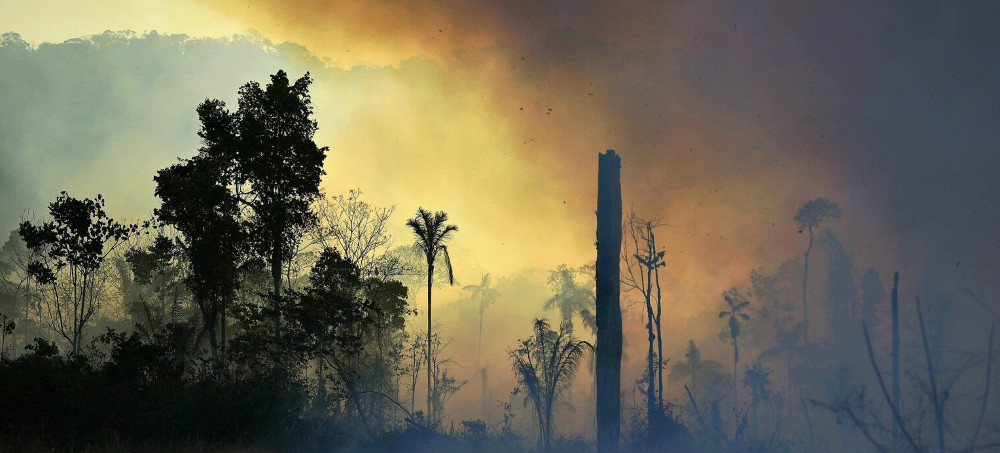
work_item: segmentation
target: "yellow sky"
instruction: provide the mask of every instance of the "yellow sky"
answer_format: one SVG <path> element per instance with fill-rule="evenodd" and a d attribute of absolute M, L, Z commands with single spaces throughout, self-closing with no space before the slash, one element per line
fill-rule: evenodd
<path fill-rule="evenodd" d="M 59 42 L 106 31 L 131 30 L 139 33 L 155 30 L 172 33 L 185 33 L 195 36 L 219 36 L 242 32 L 246 29 L 246 25 L 222 15 L 214 14 L 213 10 L 200 2 L 187 0 L 87 1 L 45 0 L 30 1 L 12 0 L 0 0 L 0 30 L 18 32 L 27 41 L 37 44 L 44 42 Z"/>

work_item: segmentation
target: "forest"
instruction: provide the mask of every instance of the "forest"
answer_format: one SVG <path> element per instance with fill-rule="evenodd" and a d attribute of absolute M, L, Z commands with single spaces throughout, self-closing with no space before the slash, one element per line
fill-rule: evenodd
<path fill-rule="evenodd" d="M 676 271 L 663 232 L 670 220 L 623 213 L 618 193 L 615 243 L 601 229 L 603 195 L 598 191 L 598 266 L 602 249 L 613 262 L 611 277 L 592 261 L 537 272 L 544 278 L 456 280 L 449 244 L 465 231 L 442 210 L 419 208 L 401 221 L 394 206 L 373 206 L 360 189 L 333 195 L 321 190 L 328 148 L 316 144 L 310 73 L 297 78 L 279 70 L 264 84 L 253 80 L 239 87 L 236 107 L 211 98 L 196 106 L 201 147 L 152 175 L 159 204 L 151 218 L 134 222 L 110 217 L 103 195 L 58 194 L 39 215 L 26 215 L 0 250 L 0 449 L 7 451 L 584 451 L 691 452 L 896 451 L 976 452 L 1000 449 L 994 372 L 994 320 L 981 320 L 988 335 L 960 348 L 945 341 L 947 301 L 920 300 L 927 287 L 896 271 L 857 264 L 837 233 L 838 219 L 852 215 L 827 197 L 805 200 L 788 217 L 795 222 L 802 251 L 774 268 L 754 267 L 740 286 L 719 287 L 713 301 L 717 345 L 733 355 L 710 356 L 694 339 L 664 346 L 664 329 L 675 329 L 676 298 L 661 277 Z M 616 329 L 601 319 L 602 281 L 621 291 L 616 374 L 624 361 L 641 364 L 637 379 L 622 378 L 617 395 L 613 442 L 600 443 L 598 405 L 609 362 L 598 353 L 616 340 L 599 332 Z M 499 308 L 518 296 L 536 308 L 526 317 L 489 322 Z M 453 305 L 433 304 L 435 291 L 452 289 L 461 294 Z M 961 287 L 966 297 L 984 305 L 985 294 Z M 497 345 L 495 329 L 515 335 L 515 340 Z M 405 226 L 407 237 L 392 237 L 393 221 Z M 446 323 L 463 323 L 462 331 L 446 330 Z"/>

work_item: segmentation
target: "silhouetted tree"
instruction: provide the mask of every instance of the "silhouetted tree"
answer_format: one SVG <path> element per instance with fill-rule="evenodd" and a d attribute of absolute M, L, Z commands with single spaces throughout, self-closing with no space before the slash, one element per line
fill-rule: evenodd
<path fill-rule="evenodd" d="M 313 140 L 318 125 L 312 118 L 312 108 L 309 87 L 312 81 L 308 74 L 291 83 L 284 71 L 278 71 L 264 89 L 256 82 L 249 82 L 239 89 L 238 109 L 234 112 L 227 111 L 225 103 L 217 100 L 206 100 L 198 109 L 202 124 L 201 136 L 205 144 L 201 154 L 220 165 L 220 178 L 250 215 L 246 218 L 253 249 L 269 265 L 272 281 L 272 305 L 275 335 L 280 331 L 282 267 L 290 258 L 305 227 L 316 221 L 310 204 L 320 195 L 319 185 L 327 149 L 318 147 Z"/>
<path fill-rule="evenodd" d="M 409 411 L 411 414 L 415 413 L 415 403 L 416 387 L 419 374 L 422 364 L 426 357 L 424 350 L 426 346 L 424 345 L 425 337 L 421 332 L 415 332 L 405 345 L 404 354 L 407 364 L 403 370 L 406 374 L 409 380 L 407 387 L 410 398 L 410 402 Z"/>
<path fill-rule="evenodd" d="M 0 313 L 0 361 L 4 360 L 7 355 L 7 338 L 12 335 L 16 327 L 16 322 L 12 319 L 8 318 L 7 314 Z"/>
<path fill-rule="evenodd" d="M 735 287 L 723 292 L 722 296 L 729 310 L 719 312 L 719 319 L 726 318 L 734 352 L 733 376 L 734 382 L 734 404 L 738 406 L 738 376 L 739 346 L 738 341 L 741 331 L 741 321 L 747 321 L 751 318 L 744 312 L 749 306 L 750 302 L 743 297 Z"/>
<path fill-rule="evenodd" d="M 96 313 L 101 302 L 104 282 L 99 273 L 104 260 L 138 231 L 138 225 L 120 223 L 108 217 L 104 209 L 105 201 L 100 194 L 94 199 L 76 199 L 63 192 L 48 206 L 52 221 L 36 225 L 26 221 L 20 223 L 19 232 L 28 248 L 35 252 L 33 259 L 28 268 L 29 273 L 39 284 L 49 286 L 51 291 L 45 296 L 52 328 L 70 344 L 72 355 L 81 352 L 83 330 Z M 59 283 L 67 285 L 65 289 L 59 287 Z"/>
<path fill-rule="evenodd" d="M 337 373 L 345 387 L 347 400 L 356 411 L 366 430 L 371 434 L 371 427 L 360 402 L 356 370 L 352 369 L 349 361 L 363 349 L 365 330 L 377 319 L 374 315 L 378 309 L 371 299 L 361 297 L 362 281 L 357 265 L 342 257 L 336 249 L 327 248 L 320 255 L 310 274 L 309 283 L 301 294 L 291 300 L 287 309 L 288 331 L 284 338 L 293 346 L 300 349 L 308 358 L 317 360 L 321 377 L 318 398 L 324 398 L 325 389 L 322 383 L 325 378 L 322 372 L 325 363 L 330 363 Z"/>
<path fill-rule="evenodd" d="M 466 384 L 468 380 L 461 380 L 449 375 L 449 366 L 455 364 L 453 357 L 443 357 L 442 354 L 452 340 L 442 341 L 439 334 L 433 334 L 431 342 L 431 364 L 430 373 L 433 378 L 433 413 L 430 414 L 429 421 L 433 423 L 440 421 L 444 413 L 444 407 L 448 400 Z"/>
<path fill-rule="evenodd" d="M 206 142 L 199 155 L 159 171 L 154 179 L 157 185 L 154 193 L 161 199 L 161 205 L 154 213 L 163 224 L 172 225 L 182 236 L 176 241 L 186 256 L 188 270 L 185 280 L 201 313 L 204 331 L 208 333 L 212 356 L 218 361 L 220 357 L 219 348 L 225 349 L 227 309 L 234 297 L 238 286 L 238 269 L 244 246 L 245 232 L 240 221 L 240 209 L 237 198 L 232 196 L 225 180 L 226 163 L 214 155 L 215 109 L 204 103 L 198 110 L 203 122 L 200 134 Z"/>
<path fill-rule="evenodd" d="M 252 210 L 251 236 L 258 239 L 258 249 L 269 263 L 273 284 L 273 302 L 277 311 L 275 315 L 275 335 L 280 330 L 280 315 L 282 266 L 291 248 L 289 232 L 316 220 L 310 206 L 319 193 L 319 184 L 328 147 L 316 147 L 313 137 L 318 125 L 312 118 L 313 112 L 309 90 L 312 81 L 308 73 L 291 84 L 285 71 L 278 71 L 264 89 L 256 82 L 250 82 L 240 88 L 238 109 L 232 117 L 232 131 L 235 135 L 234 181 L 247 190 L 238 190 L 242 202 Z"/>
<path fill-rule="evenodd" d="M 803 342 L 808 344 L 808 315 L 807 292 L 809 261 L 814 241 L 814 229 L 820 226 L 826 219 L 835 219 L 840 217 L 841 212 L 837 204 L 826 198 L 816 198 L 802 205 L 794 217 L 800 233 L 804 230 L 808 231 L 809 243 L 804 255 L 804 263 L 802 291 L 803 317 Z"/>
<path fill-rule="evenodd" d="M 746 366 L 743 380 L 743 384 L 750 389 L 751 395 L 752 420 L 751 431 L 754 438 L 756 438 L 758 434 L 759 417 L 758 416 L 758 406 L 763 402 L 767 401 L 771 398 L 772 393 L 769 387 L 771 383 L 770 376 L 773 370 L 768 368 L 758 361 L 754 361 L 751 366 Z"/>
<path fill-rule="evenodd" d="M 518 380 L 518 389 L 523 392 L 527 403 L 531 403 L 534 409 L 539 429 L 539 446 L 544 451 L 550 450 L 551 442 L 553 413 L 555 405 L 570 386 L 574 375 L 589 347 L 586 342 L 576 340 L 566 322 L 562 322 L 558 331 L 552 330 L 546 320 L 536 319 L 533 325 L 533 335 L 527 339 L 518 341 L 517 346 L 509 352 L 515 376 Z"/>
<path fill-rule="evenodd" d="M 431 345 L 432 325 L 432 293 L 435 264 L 439 253 L 443 256 L 450 284 L 454 284 L 453 271 L 446 243 L 458 228 L 454 225 L 446 224 L 448 218 L 446 212 L 440 211 L 433 214 L 429 211 L 419 208 L 416 217 L 407 221 L 407 225 L 412 229 L 416 240 L 414 247 L 422 252 L 426 261 L 427 269 L 427 314 L 428 320 L 427 345 Z M 427 379 L 428 403 L 428 416 L 432 416 L 435 412 L 433 406 L 433 397 L 434 393 L 431 373 L 433 369 L 431 348 L 426 348 L 428 371 Z"/>
<path fill-rule="evenodd" d="M 485 312 L 500 296 L 499 292 L 491 287 L 491 283 L 490 274 L 486 273 L 482 277 L 480 284 L 476 285 L 467 285 L 462 289 L 470 293 L 470 300 L 479 302 L 479 323 L 477 343 L 477 365 L 479 369 L 481 381 L 481 397 L 482 408 L 485 414 L 487 407 L 487 369 L 482 360 L 482 340 L 483 320 Z"/>
<path fill-rule="evenodd" d="M 622 277 L 622 281 L 628 289 L 638 290 L 644 299 L 647 319 L 646 325 L 648 345 L 647 358 L 646 394 L 647 404 L 647 420 L 654 420 L 654 414 L 663 407 L 662 368 L 662 333 L 661 329 L 662 297 L 659 279 L 659 269 L 665 266 L 664 257 L 665 251 L 657 249 L 654 229 L 661 225 L 657 219 L 643 220 L 632 213 L 627 224 L 630 240 L 625 242 L 632 246 L 623 253 L 626 270 Z M 653 423 L 648 423 L 650 434 L 656 428 Z M 654 340 L 657 348 L 654 353 Z M 654 297 L 654 283 L 656 292 Z M 657 378 L 659 387 L 657 392 Z"/>

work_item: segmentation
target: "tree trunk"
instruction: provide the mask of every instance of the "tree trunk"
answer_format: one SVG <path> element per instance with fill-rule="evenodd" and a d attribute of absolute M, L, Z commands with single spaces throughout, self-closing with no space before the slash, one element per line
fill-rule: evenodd
<path fill-rule="evenodd" d="M 596 410 L 598 453 L 617 453 L 619 449 L 620 425 L 620 393 L 622 338 L 622 325 L 620 301 L 620 260 L 622 233 L 620 158 L 612 149 L 599 156 L 598 181 L 596 286 L 596 322 L 597 326 L 596 377 L 597 395 Z"/>
<path fill-rule="evenodd" d="M 813 230 L 811 226 L 808 229 L 809 241 L 807 249 L 804 255 L 804 262 L 803 285 L 802 295 L 803 311 L 803 345 L 808 345 L 808 319 L 807 296 L 807 284 L 810 254 L 813 246 Z"/>
<path fill-rule="evenodd" d="M 893 276 L 893 288 L 891 294 L 891 321 L 892 337 L 891 341 L 892 355 L 892 373 L 893 399 L 892 403 L 898 413 L 901 413 L 900 403 L 901 403 L 899 375 L 899 350 L 900 346 L 899 341 L 898 304 L 898 294 L 899 274 L 897 270 Z M 893 417 L 893 426 L 894 446 L 895 446 L 899 428 L 897 420 Z"/>
<path fill-rule="evenodd" d="M 426 346 L 427 368 L 427 419 L 428 423 L 432 423 L 434 415 L 433 390 L 432 380 L 434 372 L 432 364 L 432 345 L 431 341 L 432 335 L 432 321 L 431 319 L 432 309 L 431 305 L 434 267 L 433 258 L 428 257 L 428 278 L 427 301 L 427 341 Z"/>
<path fill-rule="evenodd" d="M 647 267 L 646 274 L 646 284 L 644 291 L 647 314 L 647 325 L 646 323 L 648 345 L 647 358 L 647 384 L 646 393 L 647 427 L 647 436 L 652 438 L 655 428 L 654 420 L 655 414 L 656 394 L 654 356 L 654 343 L 656 339 L 654 332 L 654 315 L 652 307 L 651 283 L 652 275 L 652 267 Z M 651 249 L 647 255 L 650 259 L 648 266 L 655 265 L 652 260 L 653 253 Z"/>
<path fill-rule="evenodd" d="M 226 311 L 227 301 L 222 299 L 220 309 L 220 351 L 222 360 L 225 360 L 226 352 L 227 334 Z"/>
<path fill-rule="evenodd" d="M 479 367 L 481 376 L 481 404 L 484 418 L 488 418 L 487 415 L 487 372 L 481 357 L 482 331 L 484 311 L 481 309 L 480 311 L 477 350 L 477 366 Z"/>
<path fill-rule="evenodd" d="M 274 315 L 274 334 L 276 338 L 280 335 L 280 309 L 282 262 L 281 257 L 280 235 L 275 234 L 273 240 L 271 262 L 271 269 L 273 284 L 273 303 L 275 312 Z"/>
<path fill-rule="evenodd" d="M 647 326 L 648 336 L 647 371 L 646 406 L 647 406 L 647 435 L 651 436 L 654 432 L 655 428 L 654 420 L 655 414 L 656 396 L 654 356 L 655 356 L 654 347 L 655 336 L 653 332 L 653 326 L 652 311 L 647 304 L 648 318 Z"/>
<path fill-rule="evenodd" d="M 734 336 L 733 340 L 734 354 L 734 407 L 738 408 L 738 356 L 738 344 L 736 339 Z"/>
<path fill-rule="evenodd" d="M 656 332 L 657 340 L 658 376 L 658 407 L 661 412 L 664 406 L 663 399 L 664 399 L 663 380 L 663 348 L 661 322 L 662 318 L 662 296 L 658 268 L 656 268 L 655 275 L 657 294 Z M 654 245 L 656 240 L 651 240 Z M 650 234 L 652 238 L 652 230 Z"/>

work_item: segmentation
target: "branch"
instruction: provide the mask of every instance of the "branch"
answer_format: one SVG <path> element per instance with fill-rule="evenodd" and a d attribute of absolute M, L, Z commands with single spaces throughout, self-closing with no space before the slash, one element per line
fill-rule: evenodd
<path fill-rule="evenodd" d="M 942 409 L 937 390 L 937 385 L 928 344 L 928 341 L 919 298 L 918 295 L 915 300 L 924 351 L 930 382 L 932 395 L 932 399 L 935 411 L 935 416 L 938 427 L 938 443 L 939 451 L 943 453 L 945 451 L 944 440 L 944 426 Z"/>
<path fill-rule="evenodd" d="M 892 402 L 876 362 L 873 352 L 870 337 L 868 331 L 867 323 L 863 321 L 863 331 L 869 358 L 877 379 L 884 398 L 892 410 L 892 413 L 902 432 L 905 438 L 915 452 L 922 451 L 912 437 L 906 428 L 896 407 Z"/>
<path fill-rule="evenodd" d="M 991 375 L 994 333 L 995 333 L 996 321 L 991 326 L 987 359 L 986 385 L 982 399 L 982 403 L 975 430 L 969 445 L 968 450 L 971 451 L 978 438 L 982 424 L 988 400 L 991 380 Z"/>

